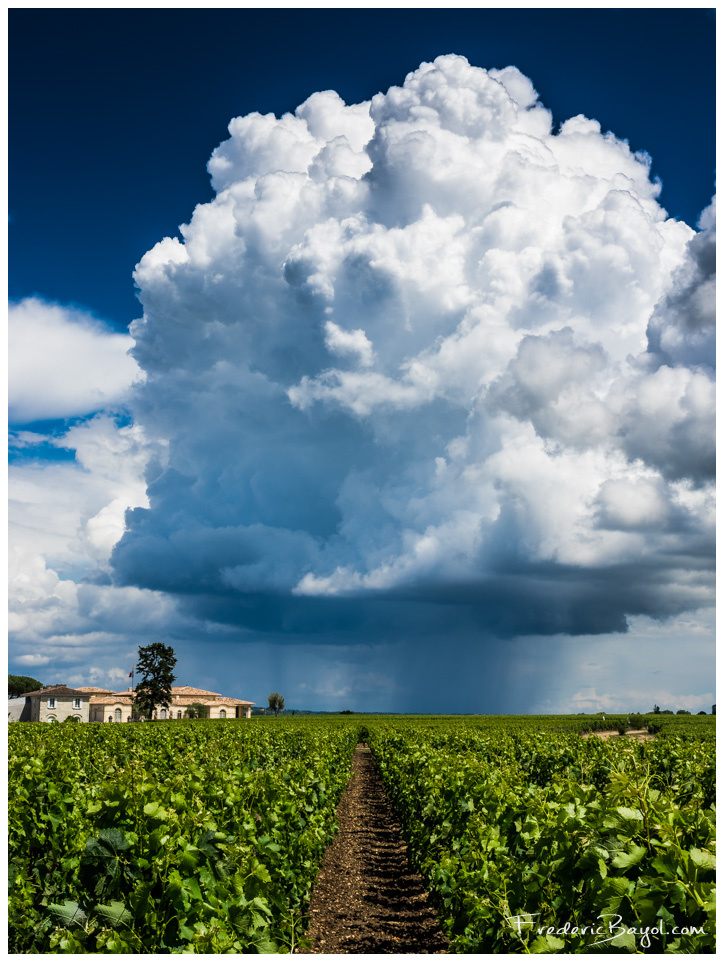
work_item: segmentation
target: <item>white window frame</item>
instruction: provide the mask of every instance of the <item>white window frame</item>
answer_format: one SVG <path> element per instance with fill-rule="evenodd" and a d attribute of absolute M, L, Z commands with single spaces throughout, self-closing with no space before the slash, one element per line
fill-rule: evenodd
<path fill-rule="evenodd" d="M 73 700 L 73 709 L 76 710 L 81 709 L 82 705 L 82 699 L 79 697 L 75 697 Z"/>
<path fill-rule="evenodd" d="M 47 705 L 48 709 L 56 709 L 56 698 L 54 697 L 49 697 L 47 700 Z"/>
<path fill-rule="evenodd" d="M 219 712 L 219 718 L 224 720 L 227 716 L 226 710 L 223 707 Z"/>

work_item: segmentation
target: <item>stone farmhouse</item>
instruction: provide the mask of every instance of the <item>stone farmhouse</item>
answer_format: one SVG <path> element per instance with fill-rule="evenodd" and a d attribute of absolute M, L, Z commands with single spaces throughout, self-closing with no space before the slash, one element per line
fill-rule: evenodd
<path fill-rule="evenodd" d="M 71 715 L 83 722 L 125 722 L 146 720 L 141 716 L 133 712 L 133 692 L 131 688 L 121 692 L 90 686 L 73 688 L 63 685 L 54 685 L 26 694 L 23 708 L 18 721 L 62 722 Z M 171 704 L 167 708 L 159 707 L 154 712 L 154 720 L 174 720 L 183 718 L 188 707 L 194 703 L 205 706 L 207 718 L 215 719 L 251 717 L 251 709 L 254 703 L 189 686 L 172 686 Z"/>

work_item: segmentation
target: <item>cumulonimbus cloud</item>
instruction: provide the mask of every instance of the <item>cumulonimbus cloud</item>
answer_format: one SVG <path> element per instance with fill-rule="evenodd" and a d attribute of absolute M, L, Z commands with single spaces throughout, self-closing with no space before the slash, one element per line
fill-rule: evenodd
<path fill-rule="evenodd" d="M 703 215 L 699 232 L 665 215 L 647 158 L 581 115 L 555 129 L 531 82 L 515 68 L 483 70 L 452 54 L 422 65 L 401 86 L 349 107 L 332 91 L 314 94 L 292 114 L 238 117 L 208 163 L 216 198 L 197 207 L 180 240 L 166 237 L 144 256 L 135 273 L 145 316 L 133 325 L 134 356 L 147 377 L 137 390 L 134 411 L 149 439 L 167 441 L 167 457 L 148 470 L 150 506 L 131 512 L 112 560 L 119 583 L 176 593 L 200 616 L 293 632 L 364 611 L 370 625 L 412 625 L 419 600 L 501 633 L 623 630 L 629 614 L 667 615 L 711 602 L 713 429 L 713 206 Z"/>

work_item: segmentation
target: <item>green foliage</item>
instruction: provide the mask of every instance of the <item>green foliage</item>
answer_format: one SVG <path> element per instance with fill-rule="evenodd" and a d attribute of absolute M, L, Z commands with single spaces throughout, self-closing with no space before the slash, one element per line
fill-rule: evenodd
<path fill-rule="evenodd" d="M 19 697 L 29 692 L 36 691 L 44 687 L 43 683 L 29 676 L 13 675 L 9 673 L 9 685 L 8 687 L 9 697 Z"/>
<path fill-rule="evenodd" d="M 268 697 L 268 702 L 269 708 L 275 712 L 275 717 L 278 717 L 279 711 L 284 709 L 285 705 L 285 701 L 283 696 L 276 692 L 271 692 Z"/>
<path fill-rule="evenodd" d="M 634 730 L 641 729 L 646 727 L 646 721 L 645 717 L 638 713 L 631 713 L 628 718 L 629 727 Z"/>
<path fill-rule="evenodd" d="M 453 953 L 595 952 L 584 926 L 607 925 L 605 917 L 623 920 L 599 949 L 621 951 L 714 952 L 715 818 L 713 726 L 707 738 L 688 740 L 676 735 L 643 744 L 626 739 L 583 739 L 571 732 L 554 738 L 530 729 L 507 729 L 503 718 L 497 728 L 410 726 L 369 724 L 369 742 L 379 762 L 386 788 L 399 814 L 413 863 L 426 879 Z M 685 931 L 695 925 L 701 933 Z"/>
<path fill-rule="evenodd" d="M 81 722 L 81 720 L 79 717 L 72 715 L 66 717 L 63 721 L 63 723 L 75 723 L 77 724 Z"/>
<path fill-rule="evenodd" d="M 200 703 L 193 703 L 187 707 L 184 714 L 188 719 L 203 719 L 208 717 L 208 707 Z"/>
<path fill-rule="evenodd" d="M 155 708 L 159 706 L 168 707 L 171 702 L 171 688 L 175 679 L 173 671 L 177 661 L 173 648 L 160 643 L 154 643 L 148 646 L 139 647 L 136 669 L 143 677 L 136 686 L 134 700 L 134 712 L 151 720 Z"/>
<path fill-rule="evenodd" d="M 350 774 L 350 758 L 358 736 L 352 726 L 264 727 L 243 721 L 222 726 L 200 725 L 181 720 L 172 726 L 138 725 L 18 725 L 10 737 L 9 760 L 13 796 L 9 811 L 10 951 L 14 953 L 279 953 L 298 946 L 311 889 L 323 855 L 336 829 L 335 810 Z"/>
<path fill-rule="evenodd" d="M 648 722 L 647 727 L 648 733 L 654 735 L 658 734 L 662 731 L 663 725 L 661 722 L 652 720 Z"/>
<path fill-rule="evenodd" d="M 652 936 L 650 949 L 624 931 L 604 951 L 713 952 L 714 875 L 715 717 L 673 716 L 661 720 L 662 736 L 653 741 L 581 739 L 582 718 L 574 716 L 447 718 L 336 717 L 235 720 L 219 726 L 180 720 L 173 725 L 13 725 L 9 731 L 9 949 L 11 953 L 228 954 L 305 951 L 304 926 L 311 889 L 325 850 L 336 830 L 335 810 L 347 782 L 353 745 L 364 739 L 372 747 L 403 827 L 411 858 L 427 880 L 453 952 L 590 952 L 591 938 L 559 931 L 566 923 L 595 925 L 601 913 L 616 913 L 627 926 L 664 926 L 667 935 Z M 702 935 L 670 934 L 685 925 L 704 927 Z M 525 912 L 536 913 L 536 925 L 509 921 Z"/>

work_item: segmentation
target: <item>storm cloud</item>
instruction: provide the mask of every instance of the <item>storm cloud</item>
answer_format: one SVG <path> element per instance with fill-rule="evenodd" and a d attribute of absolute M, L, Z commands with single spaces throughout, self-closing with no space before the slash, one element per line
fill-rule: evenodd
<path fill-rule="evenodd" d="M 632 615 L 666 618 L 713 603 L 713 283 L 714 207 L 703 213 L 698 232 L 663 211 L 647 157 L 582 115 L 554 127 L 531 82 L 514 67 L 485 71 L 452 54 L 422 65 L 402 85 L 351 107 L 332 91 L 312 94 L 293 114 L 236 117 L 208 165 L 216 197 L 198 207 L 178 238 L 165 238 L 145 255 L 135 272 L 144 317 L 132 325 L 133 356 L 143 372 L 131 406 L 152 456 L 146 470 L 148 506 L 131 509 L 111 559 L 116 584 L 170 594 L 190 618 L 291 639 L 313 635 L 324 641 L 445 635 L 592 634 L 625 630 Z"/>

